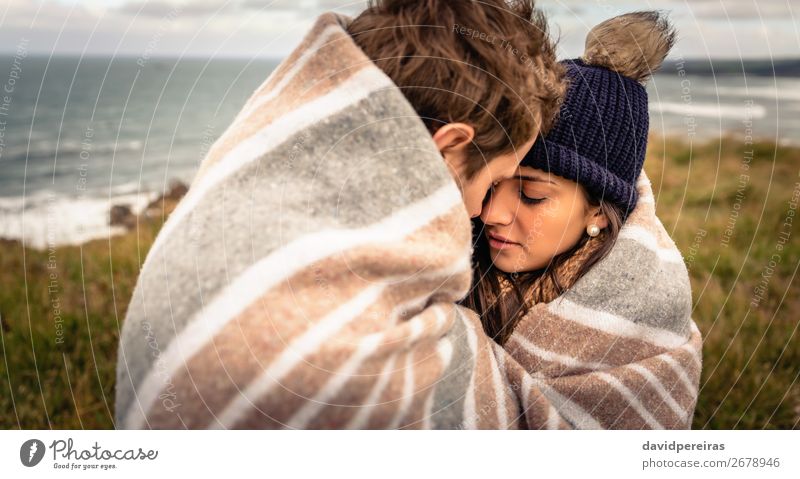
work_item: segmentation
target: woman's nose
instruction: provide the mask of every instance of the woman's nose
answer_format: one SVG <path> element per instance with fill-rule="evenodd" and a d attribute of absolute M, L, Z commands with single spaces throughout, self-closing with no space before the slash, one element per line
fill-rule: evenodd
<path fill-rule="evenodd" d="M 489 225 L 509 225 L 513 220 L 513 210 L 508 202 L 500 188 L 494 188 L 494 191 L 490 191 L 489 195 L 483 207 L 480 217 L 483 223 Z"/>

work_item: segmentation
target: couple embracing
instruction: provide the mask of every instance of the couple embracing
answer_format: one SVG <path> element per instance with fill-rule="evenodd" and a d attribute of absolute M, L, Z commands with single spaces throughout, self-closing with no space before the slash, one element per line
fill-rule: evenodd
<path fill-rule="evenodd" d="M 582 58 L 557 62 L 544 17 L 529 1 L 377 0 L 355 19 L 332 14 L 322 15 L 300 45 L 257 90 L 204 159 L 188 193 L 168 219 L 146 258 L 120 335 L 115 416 L 117 428 L 266 428 L 591 429 L 690 428 L 698 393 L 702 340 L 692 318 L 691 289 L 682 257 L 657 217 L 650 184 L 643 170 L 649 122 L 645 82 L 667 55 L 675 37 L 670 24 L 657 12 L 637 12 L 610 19 L 591 29 Z"/>

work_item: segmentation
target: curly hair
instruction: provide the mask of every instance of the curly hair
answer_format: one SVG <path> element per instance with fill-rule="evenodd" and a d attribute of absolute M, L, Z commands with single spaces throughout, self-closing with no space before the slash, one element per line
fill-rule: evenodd
<path fill-rule="evenodd" d="M 444 124 L 458 122 L 466 123 L 474 128 L 475 134 L 468 156 L 465 175 L 469 179 L 494 157 L 511 152 L 551 126 L 565 92 L 564 69 L 556 60 L 554 44 L 549 37 L 547 24 L 543 13 L 535 8 L 532 0 L 508 2 L 504 0 L 374 0 L 348 27 L 349 34 L 370 59 L 386 73 L 403 92 L 432 134 Z"/>

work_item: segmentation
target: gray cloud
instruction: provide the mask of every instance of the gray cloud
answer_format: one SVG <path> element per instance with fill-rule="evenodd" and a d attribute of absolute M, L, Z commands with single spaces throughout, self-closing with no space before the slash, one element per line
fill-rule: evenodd
<path fill-rule="evenodd" d="M 84 49 L 93 54 L 109 54 L 115 51 L 136 55 L 142 51 L 157 30 L 164 32 L 157 54 L 176 55 L 185 52 L 190 55 L 259 56 L 282 57 L 290 52 L 320 13 L 331 10 L 352 15 L 362 10 L 366 2 L 361 0 L 131 0 L 108 4 L 100 0 L 80 0 L 75 7 L 56 1 L 7 0 L 5 15 L 0 22 L 0 48 L 10 51 L 21 37 L 31 38 L 30 51 L 76 53 Z M 645 9 L 667 9 L 681 34 L 676 50 L 686 57 L 723 56 L 796 56 L 800 49 L 800 35 L 797 30 L 795 0 L 716 0 L 540 0 L 538 4 L 547 12 L 555 33 L 561 36 L 560 51 L 567 56 L 580 54 L 586 33 L 596 23 L 624 12 Z"/>

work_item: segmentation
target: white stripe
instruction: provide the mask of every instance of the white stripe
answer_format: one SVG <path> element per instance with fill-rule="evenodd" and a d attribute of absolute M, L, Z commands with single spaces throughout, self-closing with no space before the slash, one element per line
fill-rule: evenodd
<path fill-rule="evenodd" d="M 439 304 L 433 306 L 433 310 L 436 318 L 436 322 L 434 327 L 437 332 L 443 333 L 442 329 L 447 321 L 447 313 L 444 312 L 442 306 Z"/>
<path fill-rule="evenodd" d="M 692 354 L 691 355 L 694 361 L 698 366 L 702 367 L 702 358 L 701 351 L 696 348 L 695 347 L 692 342 L 688 342 L 680 348 L 687 351 Z M 690 319 L 690 330 L 693 335 L 700 335 L 702 334 L 696 324 L 695 321 Z M 702 346 L 702 336 L 701 338 L 701 348 Z"/>
<path fill-rule="evenodd" d="M 650 384 L 662 397 L 662 398 L 678 417 L 685 421 L 689 414 L 684 408 L 679 405 L 670 392 L 665 389 L 659 378 L 646 368 L 638 364 L 631 364 L 626 367 L 635 371 L 644 377 Z"/>
<path fill-rule="evenodd" d="M 209 190 L 245 165 L 262 157 L 297 132 L 309 127 L 323 118 L 328 117 L 366 98 L 375 91 L 394 86 L 378 68 L 367 68 L 353 75 L 332 91 L 305 104 L 278 118 L 247 139 L 242 141 L 231 151 L 217 162 L 203 175 L 195 180 L 185 197 L 180 201 L 156 238 L 147 257 L 152 257 L 165 240 L 202 199 Z"/>
<path fill-rule="evenodd" d="M 442 338 L 437 345 L 436 350 L 439 357 L 442 363 L 442 371 L 444 372 L 449 366 L 452 359 L 453 351 L 453 346 L 451 341 L 447 338 Z"/>
<path fill-rule="evenodd" d="M 679 250 L 675 247 L 663 248 L 658 245 L 656 237 L 642 226 L 627 224 L 619 231 L 619 238 L 629 239 L 635 241 L 655 253 L 663 261 L 668 263 L 683 264 L 683 258 Z"/>
<path fill-rule="evenodd" d="M 381 372 L 378 380 L 363 404 L 358 411 L 350 421 L 345 428 L 348 429 L 362 429 L 368 424 L 368 420 L 377 405 L 377 402 L 389 381 L 393 372 L 391 368 L 393 367 L 399 352 L 391 355 Z"/>
<path fill-rule="evenodd" d="M 477 337 L 469 321 L 461 313 L 455 312 L 466 328 L 467 334 L 467 341 L 473 357 L 472 372 L 469 385 L 465 394 L 464 409 L 462 428 L 472 430 L 477 429 L 475 395 L 475 377 L 477 370 Z"/>
<path fill-rule="evenodd" d="M 507 416 L 506 398 L 503 386 L 504 384 L 503 379 L 500 374 L 501 369 L 505 370 L 502 361 L 502 354 L 498 359 L 493 351 L 489 351 L 490 359 L 492 363 L 492 380 L 493 386 L 497 400 L 496 403 L 496 412 L 500 429 L 508 429 L 509 427 L 510 420 Z"/>
<path fill-rule="evenodd" d="M 381 221 L 360 229 L 317 232 L 297 239 L 257 262 L 245 271 L 195 315 L 169 344 L 160 357 L 160 373 L 152 367 L 136 391 L 142 407 L 132 406 L 124 422 L 126 428 L 139 428 L 145 422 L 145 414 L 155 402 L 163 386 L 164 377 L 170 377 L 195 354 L 232 319 L 253 303 L 268 290 L 309 265 L 324 258 L 361 245 L 390 242 L 409 235 L 462 202 L 460 193 L 453 183 L 449 183 L 430 196 L 401 210 Z"/>
<path fill-rule="evenodd" d="M 533 380 L 535 384 L 555 407 L 562 416 L 566 418 L 579 429 L 603 429 L 603 426 L 579 405 L 565 397 L 544 382 L 539 380 Z"/>
<path fill-rule="evenodd" d="M 457 259 L 450 264 L 438 269 L 424 271 L 421 273 L 415 273 L 412 278 L 407 275 L 386 277 L 380 279 L 383 283 L 388 285 L 408 283 L 410 278 L 416 281 L 420 280 L 441 277 L 449 278 L 456 275 L 464 273 L 470 270 L 471 266 L 471 249 L 467 248 L 459 255 Z M 419 296 L 402 304 L 402 306 L 393 310 L 389 317 L 389 326 L 397 326 L 404 317 L 407 322 L 412 312 L 421 313 L 432 297 L 432 292 L 428 291 Z M 440 328 L 446 318 L 440 317 L 440 304 L 432 307 L 436 316 L 436 328 Z M 461 295 L 462 291 L 452 291 L 452 295 Z M 412 326 L 412 333 L 416 326 Z M 408 341 L 415 338 L 411 336 Z"/>
<path fill-rule="evenodd" d="M 548 362 L 560 364 L 567 367 L 569 372 L 581 369 L 594 370 L 600 370 L 609 369 L 613 366 L 598 362 L 587 362 L 579 360 L 571 356 L 556 353 L 538 347 L 517 333 L 511 335 L 510 339 L 515 341 L 524 349 L 531 354 L 539 357 Z"/>
<path fill-rule="evenodd" d="M 667 354 L 662 355 L 656 356 L 670 366 L 677 375 L 692 397 L 697 397 L 698 392 L 696 386 L 692 382 L 683 368 L 673 357 Z"/>
<path fill-rule="evenodd" d="M 558 412 L 552 404 L 549 404 L 547 423 L 547 430 L 558 430 L 560 423 L 560 417 Z"/>
<path fill-rule="evenodd" d="M 326 316 L 310 329 L 289 343 L 277 359 L 272 362 L 261 375 L 251 382 L 240 394 L 236 395 L 220 415 L 209 424 L 208 428 L 212 429 L 221 428 L 232 428 L 249 413 L 253 411 L 256 403 L 278 385 L 283 377 L 287 374 L 310 353 L 316 350 L 319 346 L 342 328 L 361 314 L 378 299 L 386 287 L 381 284 L 375 284 L 367 288 L 350 300 Z"/>
<path fill-rule="evenodd" d="M 639 198 L 638 203 L 645 204 L 654 204 L 655 202 L 654 198 L 652 194 L 650 194 L 646 196 L 640 196 Z"/>
<path fill-rule="evenodd" d="M 525 407 L 525 412 L 534 406 L 530 402 L 530 398 L 531 392 L 537 387 L 530 375 L 526 374 L 522 378 L 522 387 L 524 391 L 522 395 L 523 406 Z M 548 415 L 545 427 L 550 430 L 558 430 L 561 416 L 550 400 L 545 398 L 547 401 Z M 540 428 L 538 424 L 529 424 L 529 426 L 538 429 Z"/>
<path fill-rule="evenodd" d="M 679 349 L 689 352 L 693 361 L 699 366 L 703 365 L 699 353 L 695 347 L 691 343 L 687 343 Z"/>
<path fill-rule="evenodd" d="M 700 334 L 700 331 L 696 324 L 694 320 L 690 320 L 690 328 L 692 332 L 692 333 L 699 334 Z"/>
<path fill-rule="evenodd" d="M 287 426 L 296 429 L 304 429 L 311 420 L 326 406 L 328 401 L 341 390 L 354 373 L 359 369 L 365 360 L 375 352 L 385 338 L 386 333 L 375 333 L 367 336 L 361 340 L 358 348 L 351 356 L 334 374 L 333 378 L 329 379 L 316 395 L 305 403 L 302 408 L 293 415 L 287 422 Z M 424 330 L 425 317 L 418 315 L 409 320 L 409 326 L 411 330 L 406 342 L 408 347 L 418 340 Z M 409 308 L 409 303 L 418 304 L 420 299 L 416 298 L 410 301 L 397 306 L 392 310 L 391 317 L 396 317 Z M 438 317 L 439 313 L 438 308 L 434 308 L 434 314 Z M 425 298 L 430 297 L 429 293 Z"/>
<path fill-rule="evenodd" d="M 451 341 L 446 338 L 442 338 L 438 343 L 436 349 L 437 354 L 441 362 L 441 378 L 449 366 L 452 359 L 453 351 L 453 346 Z M 424 420 L 423 424 L 424 428 L 429 430 L 433 428 L 432 420 L 434 403 L 434 398 L 438 384 L 431 388 L 428 399 L 426 401 L 424 412 Z"/>
<path fill-rule="evenodd" d="M 651 182 L 643 169 L 640 174 L 636 184 L 637 188 L 651 188 Z"/>
<path fill-rule="evenodd" d="M 326 44 L 331 36 L 343 29 L 338 25 L 332 25 L 327 27 L 320 33 L 318 38 L 308 47 L 274 87 L 269 92 L 259 95 L 252 102 L 248 102 L 234 120 L 234 124 L 238 123 L 248 115 L 276 97 L 293 81 L 295 76 L 300 72 L 314 55 L 318 54 L 318 50 Z M 269 77 L 265 83 L 269 83 Z"/>
<path fill-rule="evenodd" d="M 560 298 L 548 304 L 548 310 L 552 313 L 558 315 L 564 319 L 572 321 L 597 330 L 627 338 L 639 339 L 664 348 L 672 348 L 677 347 L 685 343 L 685 338 L 670 331 L 637 323 L 613 314 L 581 306 L 565 298 Z"/>
<path fill-rule="evenodd" d="M 522 395 L 523 406 L 525 407 L 525 412 L 534 406 L 530 402 L 531 391 L 535 389 L 536 387 L 531 376 L 525 373 L 522 378 L 522 386 L 524 391 Z M 553 405 L 551 401 L 547 400 L 548 415 L 545 427 L 550 430 L 558 430 L 561 422 L 561 417 L 557 409 Z M 535 425 L 528 425 L 538 429 L 538 425 L 534 424 Z"/>
<path fill-rule="evenodd" d="M 630 390 L 615 377 L 606 373 L 599 372 L 594 374 L 608 383 L 622 395 L 630 405 L 645 421 L 652 429 L 665 429 L 655 417 L 653 417 L 650 413 Z"/>
<path fill-rule="evenodd" d="M 334 373 L 334 377 L 327 382 L 313 398 L 307 399 L 303 406 L 287 421 L 286 426 L 296 429 L 304 429 L 308 424 L 328 403 L 352 377 L 366 359 L 373 354 L 384 338 L 383 332 L 369 335 L 362 339 L 355 353 Z"/>
<path fill-rule="evenodd" d="M 404 366 L 404 381 L 401 400 L 397 410 L 393 418 L 388 427 L 388 429 L 397 429 L 407 414 L 413 397 L 414 387 L 414 365 L 412 362 L 413 354 L 413 350 L 409 350 L 407 353 L 406 360 Z"/>

